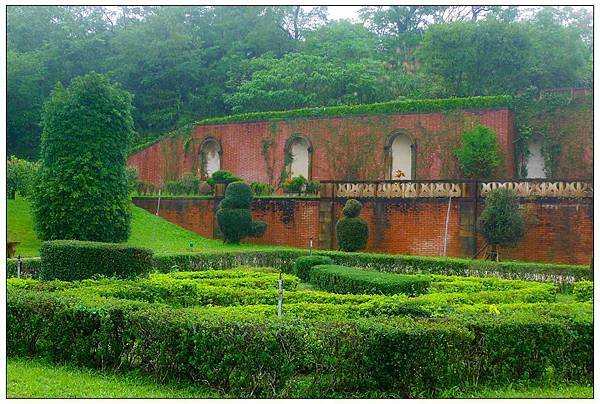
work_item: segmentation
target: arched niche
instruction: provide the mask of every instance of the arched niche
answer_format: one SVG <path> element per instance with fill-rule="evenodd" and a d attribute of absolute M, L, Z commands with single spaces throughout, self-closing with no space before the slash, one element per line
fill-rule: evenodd
<path fill-rule="evenodd" d="M 290 177 L 296 177 L 301 175 L 307 179 L 310 179 L 312 175 L 312 153 L 313 149 L 310 140 L 306 137 L 300 134 L 293 134 L 287 141 L 285 146 L 286 164 L 286 170 Z"/>
<path fill-rule="evenodd" d="M 221 161 L 222 151 L 220 143 L 215 138 L 209 137 L 202 142 L 199 155 L 199 173 L 201 179 L 207 179 L 215 172 L 221 169 Z"/>
<path fill-rule="evenodd" d="M 412 138 L 404 131 L 397 131 L 388 136 L 384 147 L 385 155 L 385 163 L 386 179 L 397 180 L 414 180 L 416 171 L 416 145 Z"/>
<path fill-rule="evenodd" d="M 542 152 L 542 136 L 533 136 L 530 140 L 528 147 L 529 154 L 527 160 L 526 166 L 527 170 L 527 178 L 546 178 L 545 167 L 545 161 Z"/>

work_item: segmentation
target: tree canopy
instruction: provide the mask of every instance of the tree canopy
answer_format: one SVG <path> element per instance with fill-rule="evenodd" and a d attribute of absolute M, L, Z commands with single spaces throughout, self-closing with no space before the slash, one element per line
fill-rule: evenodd
<path fill-rule="evenodd" d="M 513 94 L 531 86 L 542 88 L 592 85 L 593 19 L 586 8 L 491 6 L 370 6 L 361 8 L 358 22 L 331 19 L 326 6 L 7 6 L 8 132 L 8 153 L 31 159 L 39 158 L 41 107 L 58 81 L 67 87 L 73 79 L 93 71 L 106 74 L 133 95 L 135 132 L 131 144 L 140 144 L 192 121 L 239 112 L 282 110 L 288 108 L 377 102 L 407 98 L 417 99 L 450 96 Z"/>

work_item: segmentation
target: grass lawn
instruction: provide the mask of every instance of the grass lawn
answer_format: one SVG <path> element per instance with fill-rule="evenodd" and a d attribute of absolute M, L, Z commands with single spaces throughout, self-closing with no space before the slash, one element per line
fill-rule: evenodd
<path fill-rule="evenodd" d="M 220 398 L 224 396 L 207 387 L 188 384 L 157 384 L 147 377 L 132 373 L 118 374 L 74 367 L 53 365 L 43 360 L 37 359 L 9 358 L 7 362 L 7 398 Z"/>
<path fill-rule="evenodd" d="M 54 365 L 39 359 L 9 358 L 7 362 L 7 398 L 225 398 L 225 396 L 207 387 L 188 384 L 159 384 L 145 376 L 134 373 L 118 374 L 70 366 Z M 570 384 L 560 384 L 553 386 L 519 386 L 495 389 L 488 388 L 466 392 L 447 391 L 442 393 L 441 398 L 593 398 L 593 388 L 589 386 Z"/>
<path fill-rule="evenodd" d="M 277 246 L 254 244 L 226 245 L 220 240 L 206 239 L 197 234 L 154 215 L 141 208 L 132 206 L 132 232 L 128 244 L 150 248 L 156 253 L 175 252 L 239 251 L 247 249 L 256 250 L 272 250 L 278 248 Z M 39 256 L 40 241 L 33 230 L 33 222 L 29 202 L 23 199 L 7 200 L 8 241 L 21 241 L 17 247 L 16 254 L 25 257 Z"/>

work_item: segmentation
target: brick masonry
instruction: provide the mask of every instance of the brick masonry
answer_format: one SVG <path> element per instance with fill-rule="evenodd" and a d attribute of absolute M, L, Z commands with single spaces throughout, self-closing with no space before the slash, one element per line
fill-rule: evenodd
<path fill-rule="evenodd" d="M 461 134 L 465 127 L 477 122 L 491 127 L 496 133 L 504 163 L 497 170 L 495 177 L 513 178 L 515 170 L 514 157 L 514 113 L 507 109 L 483 109 L 448 112 L 354 116 L 327 118 L 298 119 L 273 122 L 247 122 L 196 126 L 189 138 L 182 137 L 166 138 L 153 145 L 130 156 L 128 164 L 137 168 L 141 180 L 157 183 L 181 177 L 185 172 L 198 172 L 200 150 L 203 141 L 210 137 L 217 139 L 222 147 L 221 169 L 230 171 L 249 182 L 255 181 L 268 182 L 275 186 L 284 167 L 285 142 L 294 134 L 302 134 L 312 143 L 312 178 L 317 180 L 354 179 L 380 179 L 385 177 L 384 148 L 388 137 L 398 131 L 403 131 L 414 141 L 416 153 L 415 164 L 416 179 L 451 179 L 460 177 L 457 162 L 452 153 L 460 144 Z"/>
<path fill-rule="evenodd" d="M 522 200 L 521 205 L 527 221 L 526 237 L 514 247 L 500 250 L 501 258 L 528 261 L 579 264 L 589 264 L 593 253 L 593 202 L 591 198 L 575 199 L 541 198 L 533 200 Z M 442 256 L 446 214 L 448 210 L 448 200 L 443 198 L 421 198 L 417 199 L 362 200 L 363 208 L 361 215 L 369 224 L 369 239 L 366 251 L 431 256 Z M 312 237 L 315 248 L 336 249 L 334 233 L 335 222 L 340 218 L 344 200 L 277 198 L 257 198 L 253 203 L 253 215 L 256 220 L 264 220 L 268 225 L 264 235 L 258 239 L 248 238 L 245 242 L 307 248 Z M 159 216 L 206 237 L 216 238 L 217 232 L 214 211 L 217 203 L 212 199 L 162 198 Z M 483 245 L 483 240 L 474 233 L 475 207 L 471 198 L 456 198 L 451 201 L 447 243 L 447 255 L 454 257 L 469 257 Z M 153 198 L 134 198 L 134 203 L 152 213 L 156 212 L 157 200 Z"/>

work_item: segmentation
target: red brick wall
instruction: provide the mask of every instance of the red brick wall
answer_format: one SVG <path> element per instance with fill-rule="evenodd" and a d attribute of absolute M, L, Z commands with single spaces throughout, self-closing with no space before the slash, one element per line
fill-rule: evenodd
<path fill-rule="evenodd" d="M 526 219 L 527 225 L 525 236 L 514 248 L 501 248 L 499 258 L 539 262 L 556 262 L 572 264 L 590 264 L 593 251 L 593 203 L 592 199 L 574 200 L 548 198 L 535 201 L 521 203 L 521 208 Z M 478 237 L 478 245 L 483 247 L 483 240 Z"/>
<path fill-rule="evenodd" d="M 528 225 L 525 238 L 514 248 L 500 249 L 501 258 L 528 261 L 579 264 L 589 264 L 593 251 L 593 208 L 591 199 L 555 199 L 547 198 L 534 201 L 523 202 L 521 206 L 527 219 Z M 433 256 L 442 256 L 444 232 L 448 200 L 439 199 L 364 201 L 361 215 L 369 224 L 369 240 L 366 251 Z M 260 243 L 307 248 L 312 237 L 315 248 L 319 247 L 319 199 L 259 198 L 253 202 L 253 218 L 267 222 L 267 230 L 261 238 L 250 238 L 244 241 L 251 243 Z M 213 235 L 214 201 L 205 199 L 161 199 L 160 216 L 210 239 Z M 467 229 L 461 229 L 459 218 L 461 205 L 466 201 L 459 198 L 452 200 L 448 229 L 447 256 L 461 257 L 460 235 Z M 153 213 L 156 211 L 156 198 L 134 198 L 134 203 Z M 341 217 L 342 201 L 335 203 L 335 218 Z M 477 248 L 483 247 L 483 240 L 478 237 Z"/>
<path fill-rule="evenodd" d="M 364 201 L 360 216 L 369 223 L 369 236 L 366 251 L 402 254 L 432 256 L 441 256 L 443 252 L 443 245 L 446 217 L 448 209 L 448 199 L 432 199 L 410 200 L 411 199 L 400 200 Z M 461 257 L 459 238 L 459 201 L 455 199 L 451 204 L 449 219 L 447 245 L 447 256 Z M 342 210 L 345 202 L 335 202 L 335 222 L 343 217 Z M 337 242 L 333 247 L 337 249 Z"/>
<path fill-rule="evenodd" d="M 184 172 L 198 172 L 199 154 L 202 141 L 210 136 L 218 139 L 222 148 L 221 169 L 230 171 L 248 181 L 270 182 L 275 185 L 283 169 L 285 141 L 298 132 L 307 137 L 313 145 L 312 166 L 312 178 L 318 180 L 347 179 L 350 175 L 356 179 L 384 179 L 384 144 L 389 135 L 402 128 L 416 143 L 416 179 L 445 179 L 460 178 L 460 173 L 452 151 L 460 144 L 461 134 L 468 122 L 479 122 L 494 129 L 497 135 L 504 163 L 496 172 L 497 177 L 512 178 L 514 174 L 514 115 L 509 109 L 487 109 L 483 110 L 468 110 L 445 113 L 394 114 L 329 118 L 302 119 L 273 122 L 251 122 L 196 126 L 190 139 L 178 138 L 167 138 L 131 156 L 128 163 L 138 168 L 140 179 L 157 183 L 165 179 L 180 178 Z M 262 153 L 265 139 L 273 143 L 266 154 Z"/>

